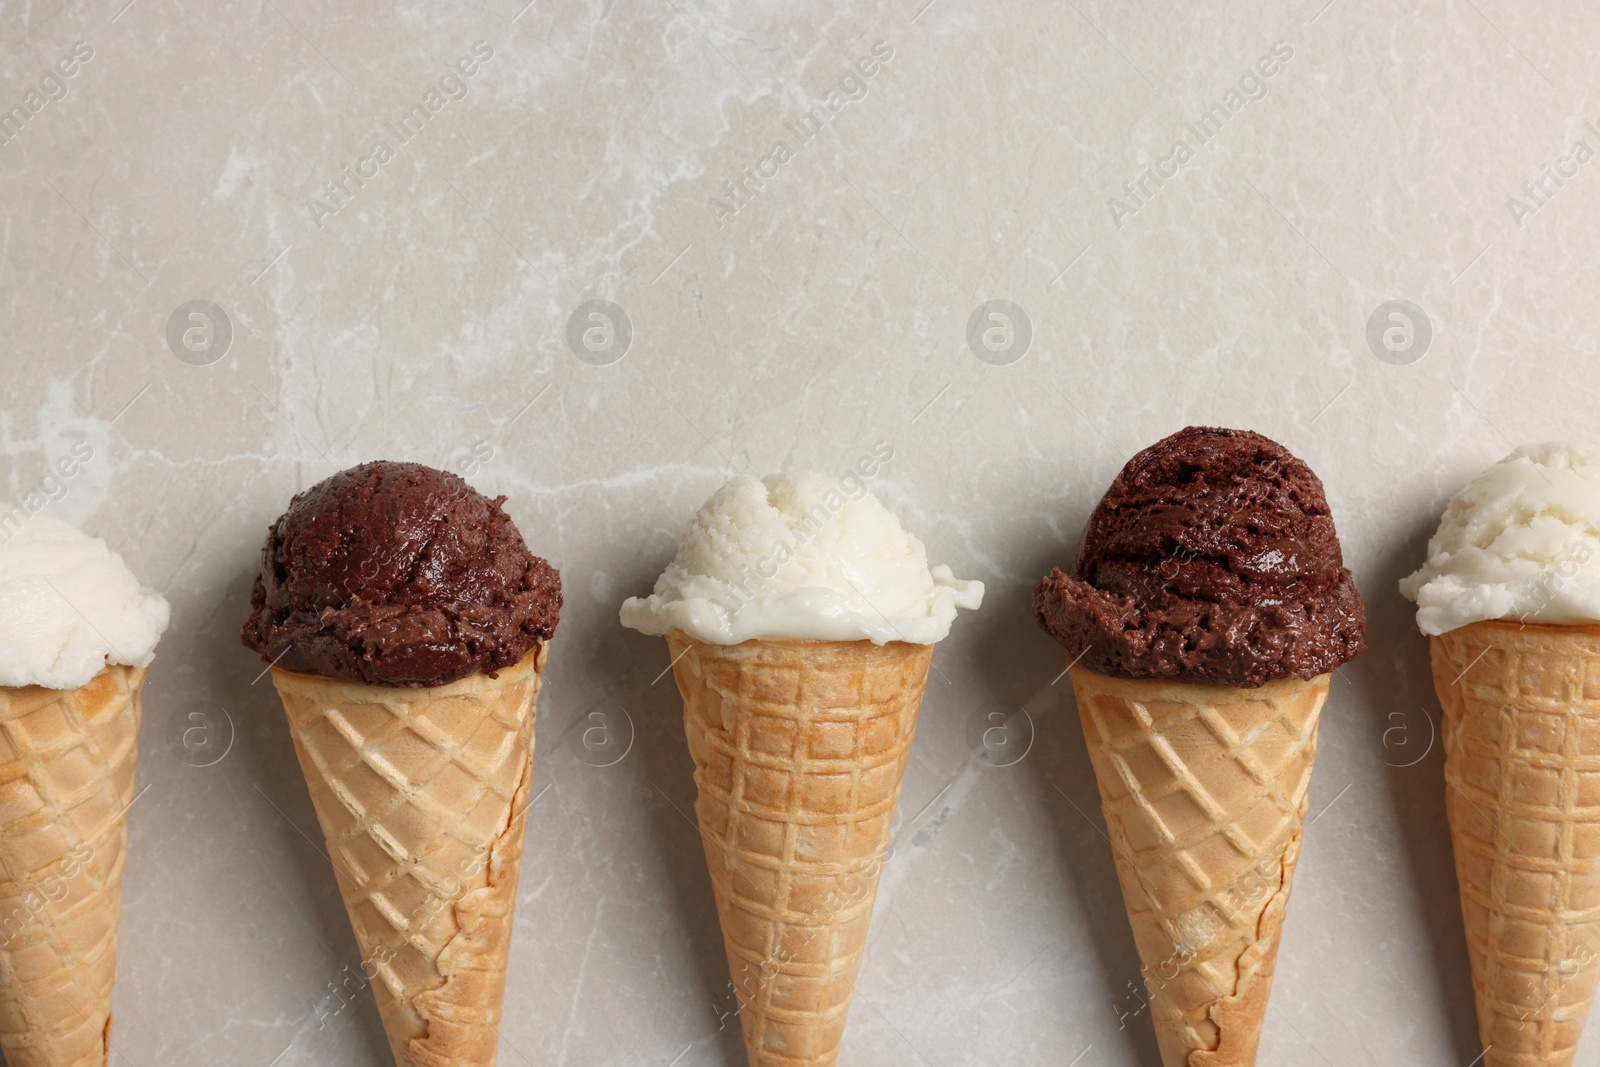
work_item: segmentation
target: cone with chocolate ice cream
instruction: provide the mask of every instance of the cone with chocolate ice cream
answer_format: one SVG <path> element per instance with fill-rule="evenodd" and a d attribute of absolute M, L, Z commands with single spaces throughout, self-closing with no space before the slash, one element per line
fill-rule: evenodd
<path fill-rule="evenodd" d="M 1579 444 L 1526 445 L 1480 475 L 1452 500 L 1430 545 L 1428 563 L 1400 587 L 1419 603 L 1418 625 L 1429 635 L 1434 683 L 1443 711 L 1446 798 L 1485 1067 L 1565 1067 L 1573 1062 L 1600 980 L 1600 536 L 1600 451 Z"/>
<path fill-rule="evenodd" d="M 1039 583 L 1032 602 L 1041 625 L 1064 646 L 1165 1067 L 1249 1067 L 1255 1062 L 1302 833 L 1320 715 L 1333 669 L 1363 650 L 1364 612 L 1341 553 L 1321 484 L 1306 465 L 1263 436 L 1243 431 L 1190 428 L 1147 448 L 1124 467 L 1089 521 L 1075 575 L 1057 569 Z"/>
<path fill-rule="evenodd" d="M 665 636 L 680 694 L 697 793 L 695 806 L 750 1067 L 831 1067 L 837 1061 L 933 650 L 960 607 L 977 608 L 982 584 L 955 580 L 946 566 L 929 569 L 922 546 L 869 494 L 816 474 L 770 475 L 763 484 L 737 478 L 708 501 L 681 540 L 677 557 L 648 598 L 628 600 L 621 611 L 625 625 Z"/>
<path fill-rule="evenodd" d="M 1266 1011 L 1281 930 L 1299 850 L 1316 742 L 1317 719 L 1328 692 L 1328 675 L 1309 681 L 1281 678 L 1255 689 L 1143 679 L 1122 679 L 1074 666 L 1070 671 L 1113 849 L 1113 856 L 1144 971 L 1152 1018 L 1167 1067 L 1234 1067 L 1253 1063 Z"/>
<path fill-rule="evenodd" d="M 495 1062 L 532 766 L 532 735 L 545 646 L 491 678 L 481 672 L 445 685 L 423 689 L 372 686 L 272 668 L 338 883 L 398 1065 L 487 1065 Z"/>
<path fill-rule="evenodd" d="M 39 515 L 0 546 L 0 1044 L 10 1067 L 105 1067 L 111 1054 L 112 1003 L 129 807 L 134 802 L 141 685 L 169 613 L 165 600 L 141 588 L 118 555 L 61 521 Z"/>
<path fill-rule="evenodd" d="M 340 473 L 295 498 L 269 534 L 244 640 L 269 661 L 335 873 L 398 1067 L 488 1067 L 495 1064 L 531 774 L 536 698 L 561 600 L 558 574 L 530 553 L 498 500 L 484 499 L 457 477 L 414 464 L 371 463 Z"/>

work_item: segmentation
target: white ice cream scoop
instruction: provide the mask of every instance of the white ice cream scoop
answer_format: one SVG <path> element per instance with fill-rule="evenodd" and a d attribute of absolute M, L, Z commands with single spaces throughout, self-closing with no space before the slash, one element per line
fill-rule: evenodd
<path fill-rule="evenodd" d="M 62 520 L 38 514 L 19 527 L 0 546 L 0 685 L 73 689 L 88 683 L 107 663 L 144 667 L 152 661 L 157 641 L 170 619 L 167 601 L 142 586 L 121 559 L 101 539 L 89 537 Z"/>
<path fill-rule="evenodd" d="M 1439 635 L 1482 620 L 1509 619 L 1541 623 L 1600 622 L 1600 448 L 1581 444 L 1554 442 L 1521 447 L 1474 479 L 1450 501 L 1438 529 L 1430 540 L 1426 565 L 1400 583 L 1401 592 L 1418 603 L 1417 622 L 1424 634 Z"/>
<path fill-rule="evenodd" d="M 741 476 L 727 483 L 703 505 L 681 537 L 676 557 L 659 578 L 650 597 L 629 599 L 620 607 L 622 624 L 649 634 L 663 635 L 676 628 L 707 644 L 734 644 L 753 639 L 934 643 L 946 637 L 958 608 L 977 609 L 983 596 L 982 582 L 956 580 L 947 566 L 929 566 L 924 546 L 856 479 L 839 480 L 810 471 L 769 475 L 758 482 Z"/>

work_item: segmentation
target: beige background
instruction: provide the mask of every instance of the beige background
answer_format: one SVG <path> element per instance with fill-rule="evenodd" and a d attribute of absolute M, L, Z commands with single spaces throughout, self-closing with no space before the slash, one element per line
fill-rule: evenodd
<path fill-rule="evenodd" d="M 872 488 L 957 574 L 989 583 L 983 611 L 961 618 L 937 657 L 842 1062 L 847 1065 L 1155 1064 L 1132 948 L 1059 649 L 1033 626 L 1026 596 L 1050 564 L 1067 562 L 1096 497 L 1132 451 L 1190 422 L 1252 427 L 1283 441 L 1322 474 L 1371 615 L 1370 651 L 1345 673 L 1327 708 L 1307 834 L 1260 1062 L 1278 1065 L 1466 1065 L 1478 1055 L 1422 642 L 1397 591 L 1450 492 L 1517 441 L 1594 434 L 1600 160 L 1591 162 L 1520 220 L 1506 202 L 1598 125 L 1600 14 L 1576 0 L 1296 0 L 1290 3 L 708 3 L 697 0 L 379 5 L 287 0 L 254 4 L 33 0 L 0 4 L 0 104 L 29 116 L 0 152 L 0 490 L 21 500 L 78 441 L 95 451 L 49 509 L 108 539 L 175 609 L 147 690 L 116 1003 L 118 1065 L 383 1064 L 388 1056 L 369 995 L 331 999 L 354 948 L 274 693 L 237 639 L 261 536 L 292 494 L 342 467 L 379 456 L 455 466 L 507 504 L 531 544 L 562 569 L 567 598 L 540 713 L 536 792 L 517 916 L 502 1064 L 695 1066 L 739 1063 L 727 974 L 689 807 L 693 788 L 663 643 L 619 628 L 617 603 L 650 587 L 694 507 L 730 474 L 802 466 L 840 472 L 881 440 L 895 453 Z M 634 336 L 620 363 L 580 362 L 564 340 L 569 315 L 591 298 L 622 307 Z M 967 733 L 990 704 L 1027 708 L 1038 734 L 1025 760 L 1003 769 L 976 760 Z M 1368 347 L 1368 317 L 1393 298 L 1420 304 L 1434 335 L 1421 360 L 1394 366 Z M 1031 346 L 1007 366 L 979 360 L 965 338 L 975 308 L 1012 300 L 1031 322 Z M 582 762 L 569 727 L 598 699 L 621 705 L 637 730 L 628 756 L 608 768 Z M 406 145 L 387 130 L 479 42 L 492 54 Z M 1293 53 L 1261 86 L 1204 146 L 1187 130 L 1281 42 Z M 808 142 L 788 130 L 879 42 L 893 52 Z M 1184 139 L 1193 157 L 1117 227 L 1108 201 Z M 178 741 L 196 707 L 237 729 L 226 758 L 202 768 Z M 725 218 L 707 203 L 781 141 L 789 156 Z M 199 320 L 168 321 L 191 299 L 220 306 L 233 335 L 225 351 Z M 339 202 L 308 206 L 347 166 L 373 175 Z M 80 41 L 91 59 L 30 96 Z M 1579 1062 L 1600 1065 L 1600 1036 L 1590 1035 Z"/>

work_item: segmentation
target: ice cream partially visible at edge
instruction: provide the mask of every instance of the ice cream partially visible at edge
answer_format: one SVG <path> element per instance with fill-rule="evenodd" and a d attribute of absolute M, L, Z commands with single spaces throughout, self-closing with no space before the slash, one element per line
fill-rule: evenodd
<path fill-rule="evenodd" d="M 540 641 L 551 638 L 562 602 L 559 574 L 546 561 L 531 554 L 510 517 L 500 509 L 505 497 L 488 500 L 457 475 L 413 463 L 378 461 L 343 470 L 293 498 L 286 512 L 270 527 L 252 597 L 253 611 L 243 627 L 242 642 L 280 668 L 383 686 L 432 688 L 480 671 L 491 673 L 516 663 Z"/>
<path fill-rule="evenodd" d="M 142 587 L 121 558 L 100 539 L 87 536 L 68 523 L 46 515 L 35 515 L 13 532 L 0 548 L 0 685 L 74 689 L 86 684 L 109 663 L 143 667 L 152 662 L 156 645 L 169 620 L 169 605 L 160 595 Z"/>
<path fill-rule="evenodd" d="M 1430 540 L 1426 565 L 1400 583 L 1401 592 L 1418 604 L 1417 623 L 1424 634 L 1437 635 L 1483 620 L 1508 619 L 1537 623 L 1564 624 L 1600 621 L 1600 448 L 1584 444 L 1553 442 L 1522 447 L 1476 477 L 1451 500 L 1436 532 Z"/>
<path fill-rule="evenodd" d="M 1164 678 L 1250 688 L 1284 677 L 1309 679 L 1332 670 L 1364 650 L 1365 613 L 1350 572 L 1343 565 L 1340 545 L 1321 483 L 1308 466 L 1270 439 L 1250 431 L 1189 427 L 1138 453 L 1120 472 L 1089 519 L 1074 575 L 1057 568 L 1037 584 L 1032 603 L 1039 623 L 1088 669 L 1123 678 Z"/>
<path fill-rule="evenodd" d="M 924 547 L 859 481 L 847 482 L 809 471 L 768 475 L 759 482 L 740 476 L 725 484 L 701 508 L 679 540 L 678 551 L 647 598 L 630 598 L 620 607 L 622 624 L 649 634 L 664 635 L 674 628 L 710 644 L 734 644 L 754 639 L 934 643 L 946 637 L 958 609 L 977 609 L 983 596 L 982 582 L 956 580 L 947 565 L 929 567 Z"/>

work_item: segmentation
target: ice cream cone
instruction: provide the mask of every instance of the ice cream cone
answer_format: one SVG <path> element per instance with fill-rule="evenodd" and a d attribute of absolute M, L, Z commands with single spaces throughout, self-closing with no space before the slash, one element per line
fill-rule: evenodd
<path fill-rule="evenodd" d="M 1442 705 L 1447 804 L 1486 1067 L 1561 1067 L 1571 1064 L 1600 979 L 1600 625 L 1550 625 L 1485 620 L 1431 638 L 1434 683 Z"/>
<path fill-rule="evenodd" d="M 84 685 L 67 691 L 40 687 L 0 687 L 0 938 L 0 1043 L 10 1067 L 105 1067 L 108 1055 L 122 876 L 127 847 L 126 811 L 134 798 L 142 668 L 109 664 Z"/>
<path fill-rule="evenodd" d="M 534 719 L 547 646 L 540 642 L 528 655 L 493 678 L 479 673 L 432 689 L 374 686 L 272 669 L 362 957 L 361 977 L 370 981 L 398 1067 L 490 1067 L 495 1064 L 531 773 Z"/>
<path fill-rule="evenodd" d="M 734 646 L 703 643 L 675 630 L 666 635 L 685 708 L 685 725 L 698 791 L 696 809 L 751 1067 L 831 1067 L 837 1059 L 933 648 L 909 643 L 748 641 Z"/>
<path fill-rule="evenodd" d="M 1250 1067 L 1255 1063 L 1283 921 L 1301 841 L 1320 710 L 1328 694 L 1329 676 L 1278 679 L 1252 689 L 1154 679 L 1122 680 L 1072 665 L 1070 670 L 1126 905 L 1140 957 L 1164 1067 Z"/>

